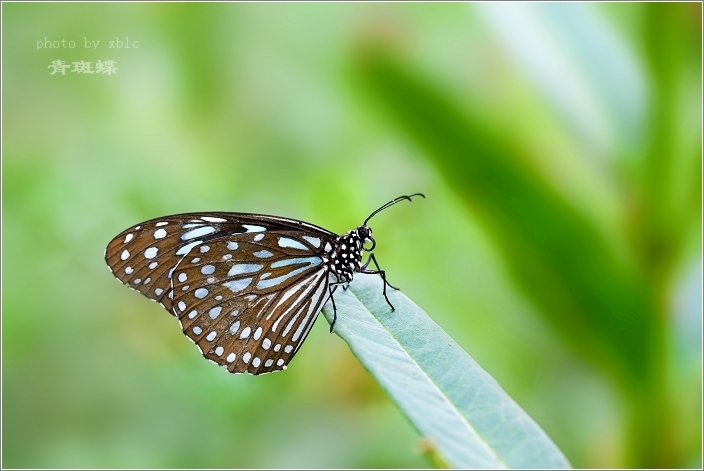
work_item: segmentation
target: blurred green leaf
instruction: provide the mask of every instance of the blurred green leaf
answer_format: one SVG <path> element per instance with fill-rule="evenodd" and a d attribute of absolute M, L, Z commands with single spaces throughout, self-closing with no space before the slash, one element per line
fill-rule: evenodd
<path fill-rule="evenodd" d="M 375 46 L 365 49 L 357 65 L 364 84 L 380 101 L 388 113 L 410 138 L 420 145 L 451 186 L 481 219 L 494 238 L 516 280 L 540 307 L 553 326 L 585 357 L 602 365 L 636 388 L 649 379 L 652 365 L 652 308 L 647 290 L 634 270 L 616 256 L 590 221 L 547 183 L 544 178 L 526 164 L 529 160 L 517 143 L 485 128 L 481 118 L 459 109 L 448 95 L 405 66 L 382 47 Z"/>
<path fill-rule="evenodd" d="M 646 5 L 644 55 L 651 72 L 652 90 L 652 111 L 649 115 L 648 149 L 642 164 L 641 200 L 635 214 L 633 227 L 634 239 L 638 242 L 644 264 L 653 276 L 671 276 L 671 270 L 692 230 L 700 229 L 701 223 L 702 154 L 701 141 L 701 4 L 674 3 L 670 4 L 651 3 Z M 668 284 L 654 279 L 659 288 L 665 289 Z"/>
<path fill-rule="evenodd" d="M 389 297 L 396 309 L 392 313 L 382 294 L 382 280 L 374 275 L 358 275 L 347 291 L 337 290 L 335 297 L 338 314 L 335 330 L 349 345 L 355 355 L 377 380 L 412 423 L 450 466 L 460 468 L 570 468 L 569 462 L 545 433 L 461 347 L 408 298 L 399 291 L 390 290 Z M 323 313 L 331 323 L 333 313 L 329 303 Z"/>
<path fill-rule="evenodd" d="M 641 66 L 634 53 L 599 11 L 596 5 L 584 3 L 558 3 L 554 4 L 532 3 L 515 4 L 498 2 L 476 3 L 477 8 L 495 32 L 513 61 L 529 76 L 546 102 L 551 104 L 562 121 L 581 134 L 581 145 L 599 149 L 598 153 L 607 153 L 616 149 L 636 146 L 642 140 L 646 113 L 646 80 Z"/>

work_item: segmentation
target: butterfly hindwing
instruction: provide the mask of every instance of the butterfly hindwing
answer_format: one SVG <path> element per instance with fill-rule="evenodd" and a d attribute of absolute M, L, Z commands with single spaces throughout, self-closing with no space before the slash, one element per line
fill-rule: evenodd
<path fill-rule="evenodd" d="M 172 277 L 174 295 L 173 309 L 179 317 L 185 334 L 195 342 L 206 357 L 233 372 L 248 371 L 255 374 L 282 369 L 290 360 L 327 299 L 329 275 L 323 262 L 323 256 L 299 234 L 288 231 L 274 231 L 238 234 L 193 247 L 174 270 Z M 202 256 L 201 249 L 206 249 L 207 258 Z"/>

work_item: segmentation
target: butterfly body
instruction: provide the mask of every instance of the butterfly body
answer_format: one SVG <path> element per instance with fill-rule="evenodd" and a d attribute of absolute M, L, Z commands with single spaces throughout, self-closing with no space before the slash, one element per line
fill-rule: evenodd
<path fill-rule="evenodd" d="M 338 286 L 347 287 L 356 272 L 384 274 L 371 253 L 366 263 L 362 262 L 365 242 L 374 242 L 371 231 L 365 224 L 341 236 L 315 225 L 288 218 L 245 213 L 207 212 L 180 214 L 153 219 L 127 229 L 114 238 L 106 248 L 105 259 L 113 275 L 121 282 L 160 304 L 179 320 L 183 331 L 199 348 L 205 357 L 235 373 L 261 374 L 285 369 L 302 344 L 321 310 Z M 378 266 L 376 271 L 366 269 L 371 260 Z"/>
<path fill-rule="evenodd" d="M 336 248 L 332 253 L 330 257 L 330 271 L 340 282 L 349 283 L 353 280 L 354 272 L 362 272 L 363 243 L 371 237 L 371 229 L 365 226 L 361 226 L 356 229 L 350 231 L 342 236 L 338 237 L 335 244 Z"/>

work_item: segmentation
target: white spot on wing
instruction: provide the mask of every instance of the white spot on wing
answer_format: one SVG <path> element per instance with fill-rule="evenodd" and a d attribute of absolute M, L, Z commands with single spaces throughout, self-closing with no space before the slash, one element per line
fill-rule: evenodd
<path fill-rule="evenodd" d="M 158 266 L 158 264 L 155 260 L 154 262 L 151 262 L 148 267 L 152 270 Z"/>
<path fill-rule="evenodd" d="M 196 290 L 194 294 L 196 298 L 201 299 L 203 299 L 208 294 L 208 290 L 204 288 L 200 288 Z"/>
<path fill-rule="evenodd" d="M 211 331 L 207 336 L 206 338 L 208 341 L 212 341 L 216 338 L 217 334 L 215 331 Z"/>
<path fill-rule="evenodd" d="M 121 260 L 125 260 L 129 258 L 130 255 L 128 251 L 126 250 L 125 250 L 121 253 L 121 257 L 120 255 Z"/>
<path fill-rule="evenodd" d="M 197 310 L 193 310 L 188 314 L 188 318 L 191 319 L 195 318 L 196 317 L 198 313 Z"/>
<path fill-rule="evenodd" d="M 128 267 L 125 268 L 125 272 L 126 274 L 130 274 L 133 273 L 133 268 L 128 266 Z"/>
<path fill-rule="evenodd" d="M 154 237 L 155 239 L 159 239 L 164 238 L 167 234 L 167 232 L 163 229 L 159 229 L 154 232 Z"/>
<path fill-rule="evenodd" d="M 258 327 L 253 336 L 254 340 L 258 340 L 260 337 L 263 331 L 262 326 Z"/>
<path fill-rule="evenodd" d="M 230 334 L 234 336 L 239 329 L 240 325 L 240 320 L 236 321 L 230 326 L 229 330 Z"/>
<path fill-rule="evenodd" d="M 251 357 L 251 353 L 249 352 L 247 352 L 243 355 L 242 360 L 246 363 L 248 363 Z"/>
<path fill-rule="evenodd" d="M 187 277 L 186 273 L 180 273 L 178 276 L 178 278 L 179 282 L 183 282 L 187 281 Z"/>
<path fill-rule="evenodd" d="M 168 225 L 168 222 L 158 222 L 157 224 L 156 222 L 156 227 L 160 227 L 163 226 Z"/>
<path fill-rule="evenodd" d="M 200 335 L 202 333 L 202 329 L 200 327 L 196 326 L 192 329 L 196 335 Z"/>
<path fill-rule="evenodd" d="M 303 236 L 303 240 L 304 239 L 313 245 L 314 247 L 319 248 L 321 243 L 321 241 L 319 238 L 315 237 L 307 236 Z"/>
<path fill-rule="evenodd" d="M 252 278 L 244 278 L 246 279 L 235 280 L 225 283 L 222 285 L 228 288 L 233 292 L 238 292 L 246 288 L 252 282 Z"/>
<path fill-rule="evenodd" d="M 253 273 L 258 271 L 264 266 L 260 264 L 237 264 L 232 267 L 228 272 L 228 276 L 233 276 L 242 274 Z"/>
<path fill-rule="evenodd" d="M 238 248 L 238 243 L 233 241 L 229 241 L 227 245 L 227 249 L 230 250 L 237 250 Z"/>
<path fill-rule="evenodd" d="M 273 254 L 273 253 L 267 250 L 260 250 L 262 251 L 254 252 L 253 255 L 259 258 L 268 258 L 274 255 Z"/>
<path fill-rule="evenodd" d="M 287 237 L 278 237 L 278 245 L 283 248 L 295 248 L 293 249 L 308 251 L 309 249 L 304 245 L 298 241 Z"/>
<path fill-rule="evenodd" d="M 280 366 L 282 366 L 284 363 L 284 359 L 278 359 L 277 361 L 277 365 Z"/>
<path fill-rule="evenodd" d="M 255 357 L 252 362 L 252 364 L 254 367 L 258 367 L 260 365 L 260 361 L 259 357 Z"/>
<path fill-rule="evenodd" d="M 206 265 L 201 268 L 201 273 L 205 275 L 209 275 L 214 273 L 215 269 L 214 265 Z"/>
<path fill-rule="evenodd" d="M 207 222 L 226 222 L 227 220 L 222 218 L 206 216 L 202 216 L 201 219 Z"/>
<path fill-rule="evenodd" d="M 215 354 L 218 356 L 221 356 L 224 352 L 224 348 L 221 346 L 217 346 L 215 350 Z"/>
<path fill-rule="evenodd" d="M 242 226 L 246 229 L 247 232 L 265 232 L 266 228 L 261 226 L 253 225 L 247 225 L 243 224 Z"/>
<path fill-rule="evenodd" d="M 265 349 L 269 349 L 271 345 L 271 341 L 267 338 L 265 338 L 262 343 L 263 348 Z"/>
<path fill-rule="evenodd" d="M 217 306 L 210 309 L 208 314 L 212 319 L 216 319 L 219 315 L 221 312 L 222 308 L 221 306 Z"/>
<path fill-rule="evenodd" d="M 190 252 L 191 249 L 196 246 L 200 244 L 204 241 L 194 241 L 180 248 L 176 253 L 176 255 L 184 255 Z"/>
<path fill-rule="evenodd" d="M 241 333 L 240 335 L 240 339 L 243 339 L 248 338 L 251 332 L 251 328 L 250 327 L 246 327 Z"/>
<path fill-rule="evenodd" d="M 216 228 L 209 226 L 202 226 L 187 232 L 181 236 L 181 240 L 187 240 L 203 236 L 204 235 L 210 234 L 216 231 Z"/>
<path fill-rule="evenodd" d="M 158 252 L 158 248 L 154 247 L 150 247 L 145 250 L 144 255 L 146 258 L 150 259 L 155 258 Z"/>
<path fill-rule="evenodd" d="M 129 233 L 131 234 L 127 234 L 125 238 L 124 243 L 128 243 L 129 242 L 134 238 L 133 234 Z"/>
<path fill-rule="evenodd" d="M 322 261 L 321 257 L 315 256 L 313 257 L 304 257 L 285 259 L 274 262 L 271 265 L 272 268 L 279 268 L 285 266 L 299 264 L 303 264 L 307 265 L 311 267 L 319 265 Z"/>
<path fill-rule="evenodd" d="M 286 353 L 290 353 L 292 351 L 293 347 L 291 345 L 287 345 L 284 349 L 284 350 Z"/>
<path fill-rule="evenodd" d="M 226 360 L 229 364 L 230 363 L 234 362 L 236 358 L 236 354 L 234 353 L 230 353 L 227 358 Z"/>

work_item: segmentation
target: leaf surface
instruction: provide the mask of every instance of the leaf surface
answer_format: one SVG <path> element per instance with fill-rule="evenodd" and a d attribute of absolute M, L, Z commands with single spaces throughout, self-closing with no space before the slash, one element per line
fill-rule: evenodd
<path fill-rule="evenodd" d="M 570 464 L 558 448 L 539 427 L 468 354 L 423 311 L 401 292 L 389 289 L 389 297 L 396 309 L 392 313 L 382 294 L 383 284 L 378 276 L 358 274 L 348 290 L 338 289 L 335 295 L 338 317 L 334 327 L 335 332 L 347 342 L 352 351 L 416 428 L 452 468 L 569 468 Z M 329 323 L 333 320 L 332 306 L 329 302 L 323 312 Z"/>

